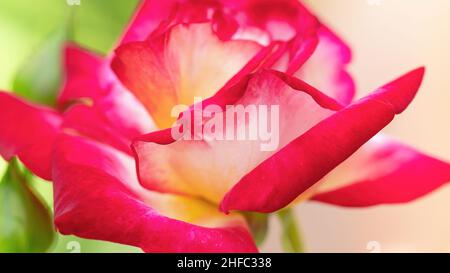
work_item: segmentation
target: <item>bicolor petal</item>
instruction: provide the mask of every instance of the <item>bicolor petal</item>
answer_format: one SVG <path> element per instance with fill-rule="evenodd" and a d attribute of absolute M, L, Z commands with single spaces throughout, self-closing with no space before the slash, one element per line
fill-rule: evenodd
<path fill-rule="evenodd" d="M 294 75 L 314 86 L 328 95 L 345 105 L 349 104 L 353 101 L 355 93 L 355 84 L 346 69 L 348 64 L 351 60 L 351 50 L 345 43 L 330 30 L 326 27 L 322 25 L 318 30 L 318 34 L 319 40 L 317 48 L 308 60 L 304 64 Z"/>
<path fill-rule="evenodd" d="M 450 181 L 450 164 L 420 152 L 406 145 L 382 135 L 377 135 L 354 154 L 322 179 L 312 199 L 318 201 L 342 206 L 361 207 L 384 204 L 407 203 L 435 190 Z"/>
<path fill-rule="evenodd" d="M 293 36 L 306 34 L 318 24 L 315 16 L 308 11 L 298 0 L 216 0 L 200 1 L 196 0 L 190 1 L 176 0 L 160 1 L 144 0 L 139 7 L 138 11 L 129 26 L 120 44 L 144 40 L 150 35 L 172 25 L 181 23 L 188 24 L 208 21 L 212 22 L 216 34 L 224 40 L 237 39 L 255 40 L 263 44 L 276 40 L 289 41 Z"/>
<path fill-rule="evenodd" d="M 193 105 L 195 97 L 207 98 L 212 96 L 240 71 L 262 49 L 258 44 L 248 41 L 222 41 L 214 34 L 211 24 L 207 23 L 201 24 L 177 25 L 161 36 L 145 42 L 131 43 L 124 45 L 116 51 L 116 56 L 112 64 L 113 69 L 125 85 L 144 105 L 155 121 L 159 128 L 167 128 L 172 126 L 177 116 L 171 115 L 173 107 L 177 105 Z"/>
<path fill-rule="evenodd" d="M 221 91 L 211 98 L 205 101 L 202 110 L 204 115 L 210 111 L 218 111 L 210 114 L 211 119 L 204 119 L 201 137 L 189 139 L 173 137 L 173 130 L 157 132 L 141 137 L 132 145 L 136 155 L 140 180 L 144 187 L 153 190 L 201 197 L 218 204 L 225 194 L 243 176 L 297 137 L 306 132 L 316 124 L 342 107 L 336 102 L 305 83 L 299 80 L 274 71 L 264 71 L 248 77 L 232 88 Z M 208 131 L 208 125 L 217 121 L 225 125 L 220 129 Z M 262 135 L 261 128 L 272 126 L 273 137 Z M 196 113 L 195 105 L 191 113 L 184 113 L 185 116 Z M 244 113 L 235 110 L 244 109 Z M 267 110 L 265 114 L 261 110 Z"/>
<path fill-rule="evenodd" d="M 85 104 L 90 106 L 111 126 L 115 129 L 116 133 L 121 135 L 126 138 L 131 139 L 141 134 L 154 130 L 154 124 L 151 118 L 137 99 L 127 90 L 121 84 L 110 69 L 109 64 L 110 61 L 72 44 L 68 44 L 65 50 L 65 68 L 66 76 L 65 83 L 58 99 L 59 109 L 64 110 L 74 104 Z M 134 116 L 131 120 L 130 116 Z"/>
<path fill-rule="evenodd" d="M 240 210 L 264 212 L 272 212 L 280 209 L 288 205 L 322 178 L 349 157 L 393 120 L 394 116 L 402 112 L 411 102 L 419 88 L 424 74 L 424 69 L 420 68 L 409 73 L 379 89 L 370 95 L 351 105 L 339 111 L 322 121 L 290 143 L 280 151 L 259 165 L 249 173 L 244 176 L 222 200 L 221 209 L 226 212 L 233 210 Z"/>
<path fill-rule="evenodd" d="M 236 215 L 226 216 L 218 212 L 216 208 L 202 201 L 185 197 L 159 194 L 142 189 L 137 181 L 132 158 L 116 150 L 98 142 L 79 137 L 63 134 L 58 138 L 55 150 L 54 171 L 55 225 L 62 234 L 72 234 L 86 238 L 110 241 L 139 247 L 148 252 L 253 252 L 257 251 L 247 227 L 244 219 Z"/>

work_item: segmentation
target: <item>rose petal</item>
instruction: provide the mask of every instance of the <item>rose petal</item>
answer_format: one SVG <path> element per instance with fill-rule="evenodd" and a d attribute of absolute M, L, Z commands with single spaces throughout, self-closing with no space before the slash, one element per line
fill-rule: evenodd
<path fill-rule="evenodd" d="M 287 41 L 291 39 L 296 35 L 310 35 L 309 31 L 315 28 L 318 24 L 316 17 L 307 10 L 299 1 L 293 0 L 250 0 L 242 1 L 236 0 L 234 1 L 230 1 L 230 6 L 242 13 L 238 15 L 244 18 L 239 20 L 241 27 L 246 28 L 253 27 L 257 27 L 267 32 L 271 40 L 278 40 Z"/>
<path fill-rule="evenodd" d="M 0 116 L 0 154 L 7 160 L 14 156 L 18 156 L 27 167 L 37 175 L 44 179 L 51 180 L 51 152 L 53 143 L 61 123 L 61 118 L 57 113 L 50 109 L 31 105 L 8 93 L 0 92 L 0 108 L 3 112 Z"/>
<path fill-rule="evenodd" d="M 81 104 L 73 106 L 64 113 L 64 117 L 63 128 L 66 129 L 76 130 L 77 135 L 82 135 L 106 144 L 111 146 L 125 153 L 131 154 L 130 143 L 130 139 L 126 137 L 118 131 L 110 124 L 109 120 L 105 118 L 102 112 L 99 112 L 97 108 Z"/>
<path fill-rule="evenodd" d="M 355 86 L 353 80 L 346 70 L 346 66 L 351 60 L 351 52 L 347 45 L 326 27 L 322 25 L 318 30 L 319 42 L 318 46 L 312 55 L 295 75 L 296 76 L 314 86 L 329 96 L 334 98 L 338 101 L 345 105 L 351 104 L 355 94 Z"/>
<path fill-rule="evenodd" d="M 358 207 L 385 204 L 410 202 L 436 189 L 450 181 L 450 164 L 417 151 L 412 148 L 384 136 L 378 135 L 366 144 L 359 150 L 335 169 L 323 178 L 313 200 L 344 206 Z"/>
<path fill-rule="evenodd" d="M 101 89 L 99 76 L 103 66 L 103 62 L 102 58 L 92 53 L 73 44 L 67 44 L 64 51 L 65 82 L 58 98 L 58 103 L 61 108 L 74 101 L 86 98 L 97 99 L 105 94 L 98 91 Z"/>
<path fill-rule="evenodd" d="M 177 1 L 175 0 L 155 1 L 153 0 L 142 0 L 136 14 L 129 25 L 127 30 L 121 40 L 120 44 L 125 44 L 130 42 L 141 41 L 145 40 L 148 36 L 151 33 L 165 20 L 167 20 L 173 12 L 177 5 Z"/>
<path fill-rule="evenodd" d="M 253 127 L 257 121 L 259 114 L 248 118 L 241 115 L 237 116 L 237 126 L 227 122 L 221 136 L 231 134 L 233 140 L 219 140 L 205 133 L 203 140 L 192 140 L 180 139 L 175 141 L 168 130 L 157 132 L 141 137 L 133 145 L 137 158 L 140 183 L 149 189 L 164 192 L 179 193 L 202 197 L 212 202 L 218 203 L 227 191 L 243 176 L 263 161 L 273 155 L 279 149 L 309 129 L 317 123 L 341 107 L 339 104 L 303 82 L 274 71 L 264 71 L 247 78 L 231 89 L 223 90 L 205 102 L 205 112 L 208 105 L 214 105 L 224 107 L 228 104 L 245 107 L 261 107 L 279 105 L 279 134 L 280 138 L 278 144 L 273 134 L 273 148 L 268 143 L 270 139 L 261 140 L 260 136 L 253 139 L 246 138 L 238 140 L 239 131 L 243 132 L 247 128 L 258 129 Z M 226 115 L 235 113 L 230 109 L 216 113 L 215 119 L 224 120 Z M 278 120 L 274 120 L 272 124 L 278 124 Z"/>
<path fill-rule="evenodd" d="M 213 207 L 202 201 L 170 195 L 163 195 L 143 190 L 137 182 L 132 158 L 118 151 L 99 143 L 78 137 L 61 134 L 57 142 L 54 164 L 55 223 L 59 231 L 64 234 L 73 234 L 85 238 L 110 241 L 139 247 L 148 252 L 257 252 L 244 220 L 240 217 L 236 216 L 227 217 L 221 214 Z"/>
<path fill-rule="evenodd" d="M 269 61 L 264 64 L 265 68 L 272 68 L 292 74 L 297 71 L 305 63 L 315 50 L 318 42 L 317 32 L 319 28 L 328 30 L 317 21 L 316 17 L 303 6 L 298 0 L 258 0 L 220 1 L 216 0 L 206 1 L 178 1 L 173 0 L 162 3 L 156 1 L 144 1 L 139 10 L 121 44 L 144 40 L 148 37 L 153 38 L 165 33 L 173 26 L 181 23 L 190 24 L 201 22 L 211 22 L 212 30 L 222 41 L 237 40 L 253 41 L 266 46 L 276 43 L 283 44 Z M 334 79 L 326 79 L 331 82 Z"/>
<path fill-rule="evenodd" d="M 310 130 L 293 141 L 276 154 L 262 163 L 241 179 L 223 199 L 221 205 L 221 210 L 225 212 L 232 210 L 240 210 L 264 212 L 273 212 L 286 206 L 356 151 L 393 120 L 394 116 L 402 112 L 413 99 L 422 81 L 424 69 L 420 68 L 409 73 L 377 90 L 372 94 L 338 112 L 319 123 Z"/>
<path fill-rule="evenodd" d="M 121 44 L 138 41 L 143 41 L 152 33 L 156 31 L 163 25 L 168 26 L 180 23 L 187 23 L 187 24 L 205 21 L 212 21 L 218 36 L 227 40 L 234 36 L 234 38 L 252 37 L 251 32 L 259 31 L 261 36 L 267 35 L 273 40 L 282 40 L 286 41 L 292 38 L 296 30 L 301 34 L 312 28 L 317 22 L 316 18 L 297 0 L 233 0 L 223 1 L 219 0 L 199 1 L 193 1 L 173 0 L 161 1 L 143 0 L 136 15 L 130 24 L 126 33 L 122 39 Z M 261 37 L 257 37 L 253 36 L 257 41 L 261 42 Z"/>
<path fill-rule="evenodd" d="M 310 57 L 313 53 L 317 45 L 318 41 L 317 31 L 320 26 L 320 24 L 314 15 L 305 8 L 299 1 L 291 0 L 248 0 L 246 1 L 231 1 L 228 5 L 235 9 L 236 19 L 239 24 L 233 39 L 247 39 L 256 41 L 261 44 L 268 45 L 274 42 L 282 42 L 284 46 L 277 58 L 274 61 L 272 68 L 281 71 L 292 74 L 298 70 Z"/>
<path fill-rule="evenodd" d="M 131 139 L 145 132 L 146 133 L 154 129 L 154 125 L 152 120 L 143 107 L 134 97 L 134 96 L 123 87 L 109 68 L 109 61 L 75 45 L 70 44 L 66 46 L 65 55 L 65 61 L 66 77 L 65 84 L 58 100 L 60 108 L 64 109 L 72 103 L 87 102 L 101 115 L 119 134 Z"/>
<path fill-rule="evenodd" d="M 212 96 L 249 62 L 262 48 L 255 43 L 246 41 L 233 41 L 223 42 L 213 33 L 211 24 L 206 23 L 202 24 L 177 25 L 161 37 L 144 42 L 126 44 L 118 49 L 112 64 L 113 69 L 122 81 L 146 107 L 160 128 L 171 127 L 176 118 L 171 116 L 172 107 L 179 104 L 190 105 L 194 102 L 194 97 L 206 98 Z"/>

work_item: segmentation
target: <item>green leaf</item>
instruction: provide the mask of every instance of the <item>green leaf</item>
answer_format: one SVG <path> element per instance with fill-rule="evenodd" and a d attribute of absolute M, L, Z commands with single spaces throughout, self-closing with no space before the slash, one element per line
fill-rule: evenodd
<path fill-rule="evenodd" d="M 304 248 L 303 243 L 299 231 L 299 229 L 295 220 L 295 217 L 291 209 L 284 209 L 277 213 L 282 226 L 282 245 L 285 252 L 294 253 L 304 253 Z"/>
<path fill-rule="evenodd" d="M 12 1 L 0 1 L 0 41 L 4 41 L 0 45 L 0 89 L 7 91 L 12 89 L 12 84 L 16 74 L 19 69 L 31 55 L 34 50 L 52 32 L 55 30 L 55 26 L 61 25 L 66 19 L 68 5 L 65 1 L 57 0 L 41 0 L 37 1 L 23 0 L 16 0 Z"/>
<path fill-rule="evenodd" d="M 9 165 L 3 178 L 0 183 L 0 252 L 45 252 L 52 244 L 54 238 L 54 234 L 52 219 L 49 210 L 42 201 L 30 187 L 29 181 L 31 174 L 27 171 L 22 169 L 17 160 L 13 159 Z"/>
<path fill-rule="evenodd" d="M 268 228 L 268 224 L 269 214 L 255 213 L 249 212 L 245 212 L 244 215 L 246 219 L 253 236 L 254 239 L 257 245 L 260 246 L 263 244 L 267 234 Z"/>
<path fill-rule="evenodd" d="M 31 57 L 27 59 L 18 72 L 13 83 L 13 88 L 14 92 L 27 99 L 40 104 L 54 105 L 61 86 L 62 78 L 62 68 L 63 48 L 70 36 L 72 25 L 72 16 L 68 16 L 67 22 L 54 31 L 37 50 L 33 53 Z"/>
<path fill-rule="evenodd" d="M 113 46 L 124 32 L 128 23 L 129 23 L 138 5 L 139 0 L 81 0 L 80 5 L 78 6 L 71 6 L 70 8 L 76 11 L 74 18 L 74 23 L 76 27 L 74 31 L 74 40 L 78 43 L 93 50 L 106 54 L 111 51 Z"/>
<path fill-rule="evenodd" d="M 64 236 L 59 234 L 58 239 L 56 245 L 52 249 L 52 253 L 142 253 L 142 250 L 139 248 L 121 244 L 104 241 L 100 241 L 94 240 L 84 239 L 74 236 Z"/>

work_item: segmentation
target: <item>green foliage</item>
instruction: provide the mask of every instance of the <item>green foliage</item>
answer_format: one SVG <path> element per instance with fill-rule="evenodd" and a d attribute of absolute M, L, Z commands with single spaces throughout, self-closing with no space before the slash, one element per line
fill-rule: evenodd
<path fill-rule="evenodd" d="M 65 236 L 59 235 L 56 246 L 52 250 L 52 252 L 57 253 L 139 253 L 143 252 L 139 248 L 113 243 L 102 241 L 90 240 L 86 239 L 82 239 L 75 236 Z"/>
<path fill-rule="evenodd" d="M 69 6 L 65 0 L 16 0 L 12 1 L 0 1 L 0 40 L 4 41 L 0 45 L 0 90 L 13 90 L 28 100 L 42 104 L 53 105 L 62 81 L 62 49 L 65 42 L 70 39 L 76 43 L 103 54 L 108 53 L 119 38 L 137 5 L 139 0 L 81 0 L 81 6 Z M 74 236 L 57 235 L 53 228 L 49 208 L 52 204 L 52 185 L 29 175 L 19 163 L 15 161 L 8 165 L 6 173 L 0 185 L 0 252 L 70 252 L 75 251 L 78 243 L 82 252 L 139 252 L 139 249 L 106 242 L 80 239 Z M 0 158 L 0 175 L 2 175 L 4 163 Z M 40 201 L 37 192 L 44 197 L 45 202 Z M 53 238 L 58 239 L 49 250 Z"/>
<path fill-rule="evenodd" d="M 295 220 L 295 217 L 291 209 L 285 209 L 278 212 L 277 214 L 280 220 L 282 226 L 282 230 L 281 234 L 282 238 L 282 245 L 285 252 L 294 253 L 304 253 L 304 247 L 299 233 L 299 229 Z"/>
<path fill-rule="evenodd" d="M 264 242 L 267 235 L 269 214 L 246 212 L 244 215 L 246 219 L 255 241 L 258 246 L 261 246 Z"/>
<path fill-rule="evenodd" d="M 13 84 L 13 88 L 14 92 L 30 101 L 51 106 L 55 104 L 62 81 L 62 53 L 65 43 L 69 39 L 71 24 L 69 21 L 58 29 L 41 45 L 37 51 L 33 53 L 31 57 L 27 59 L 17 74 Z"/>
<path fill-rule="evenodd" d="M 112 50 L 113 46 L 123 33 L 125 28 L 138 4 L 139 0 L 81 0 L 81 6 L 73 6 L 70 8 L 75 10 L 74 25 L 74 40 L 78 43 L 99 52 L 105 54 Z"/>
<path fill-rule="evenodd" d="M 17 160 L 12 160 L 0 184 L 0 252 L 45 252 L 51 245 L 54 238 L 52 219 L 47 207 L 31 188 L 29 184 L 30 174 L 20 166 Z"/>
<path fill-rule="evenodd" d="M 65 43 L 69 40 L 74 40 L 89 47 L 104 53 L 108 51 L 121 34 L 136 4 L 136 1 L 114 1 L 86 0 L 81 2 L 80 6 L 67 6 L 62 8 L 66 16 L 59 19 L 54 31 L 34 50 L 30 57 L 24 60 L 15 77 L 13 84 L 13 89 L 16 93 L 29 100 L 38 103 L 48 105 L 54 105 L 61 86 L 62 78 L 62 65 L 63 50 Z"/>
<path fill-rule="evenodd" d="M 81 0 L 81 6 L 69 6 L 65 0 L 41 0 L 37 1 L 23 0 L 15 0 L 13 1 L 0 1 L 0 40 L 3 41 L 0 46 L 0 89 L 7 90 L 11 88 L 12 80 L 16 78 L 16 73 L 24 69 L 30 56 L 41 51 L 40 45 L 45 45 L 47 40 L 55 33 L 65 25 L 68 18 L 68 14 L 73 13 L 73 26 L 72 39 L 77 43 L 100 53 L 105 54 L 111 50 L 114 44 L 120 36 L 140 0 Z"/>

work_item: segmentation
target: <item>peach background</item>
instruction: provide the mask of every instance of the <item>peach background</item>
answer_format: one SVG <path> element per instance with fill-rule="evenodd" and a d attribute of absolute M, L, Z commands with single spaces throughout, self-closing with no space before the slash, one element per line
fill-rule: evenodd
<path fill-rule="evenodd" d="M 395 120 L 385 131 L 387 133 L 426 152 L 436 155 L 450 162 L 450 0 L 308 0 L 307 3 L 318 16 L 348 42 L 353 49 L 354 59 L 350 69 L 357 83 L 359 97 L 388 81 L 415 67 L 423 65 L 427 66 L 427 75 L 423 87 L 409 109 Z M 369 242 L 377 241 L 381 251 L 389 252 L 393 251 L 450 252 L 450 186 L 445 186 L 438 191 L 410 204 L 391 206 L 383 206 L 367 209 L 344 209 L 316 203 L 301 204 L 296 210 L 303 233 L 307 250 L 317 252 L 349 251 L 354 252 L 370 252 L 367 248 Z M 264 248 L 265 251 L 280 251 L 278 222 L 273 219 L 271 232 Z"/>

